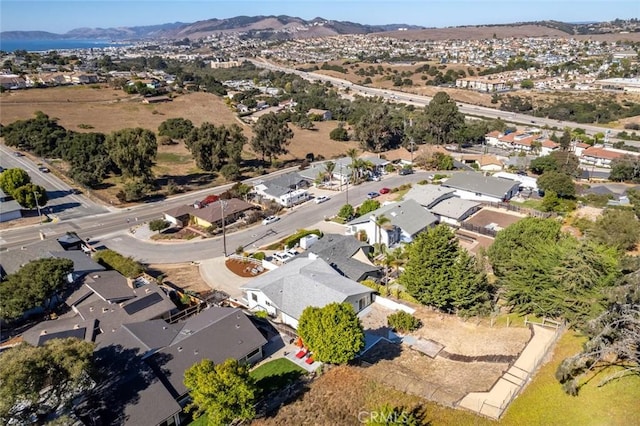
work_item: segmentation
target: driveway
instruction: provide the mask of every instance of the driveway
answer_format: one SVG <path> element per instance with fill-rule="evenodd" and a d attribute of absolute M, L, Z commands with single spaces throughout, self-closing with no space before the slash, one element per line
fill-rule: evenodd
<path fill-rule="evenodd" d="M 240 287 L 249 282 L 253 278 L 244 278 L 234 274 L 225 266 L 225 257 L 214 257 L 200 262 L 199 270 L 201 276 L 212 289 L 222 291 L 226 293 L 231 297 L 235 299 L 241 300 L 243 296 Z"/>

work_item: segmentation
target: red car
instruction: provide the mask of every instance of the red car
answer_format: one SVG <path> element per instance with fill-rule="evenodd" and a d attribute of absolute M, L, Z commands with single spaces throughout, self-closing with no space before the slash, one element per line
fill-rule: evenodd
<path fill-rule="evenodd" d="M 390 192 L 391 190 L 389 188 L 383 187 L 385 188 L 381 188 L 379 192 L 381 194 L 386 194 Z"/>

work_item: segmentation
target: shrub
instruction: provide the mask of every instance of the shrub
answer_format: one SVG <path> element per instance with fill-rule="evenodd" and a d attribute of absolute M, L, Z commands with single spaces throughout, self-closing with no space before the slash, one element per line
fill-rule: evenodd
<path fill-rule="evenodd" d="M 167 221 L 163 219 L 157 219 L 149 222 L 149 229 L 152 231 L 160 231 L 168 227 L 169 227 L 170 223 Z"/>
<path fill-rule="evenodd" d="M 342 218 L 347 220 L 353 217 L 355 212 L 353 206 L 349 204 L 344 204 L 340 209 L 338 213 L 338 217 Z"/>
<path fill-rule="evenodd" d="M 263 260 L 267 257 L 266 256 L 264 252 L 256 252 L 250 255 L 250 257 L 251 257 L 258 260 Z"/>
<path fill-rule="evenodd" d="M 116 270 L 123 275 L 130 278 L 136 277 L 144 272 L 144 268 L 140 263 L 129 257 L 125 257 L 112 250 L 109 249 L 105 250 L 101 250 L 94 254 L 93 258 L 97 262 L 110 269 Z"/>
<path fill-rule="evenodd" d="M 308 235 L 313 234 L 318 235 L 320 238 L 323 235 L 321 231 L 317 229 L 311 230 L 305 230 L 303 229 L 284 240 L 283 245 L 288 248 L 294 247 L 295 245 L 299 244 L 300 239 Z"/>
<path fill-rule="evenodd" d="M 412 315 L 404 311 L 401 310 L 392 314 L 387 317 L 387 321 L 388 325 L 398 332 L 403 333 L 410 332 L 420 327 L 420 321 Z"/>
<path fill-rule="evenodd" d="M 258 318 L 266 319 L 268 318 L 268 314 L 267 311 L 261 310 L 254 312 L 254 316 Z"/>

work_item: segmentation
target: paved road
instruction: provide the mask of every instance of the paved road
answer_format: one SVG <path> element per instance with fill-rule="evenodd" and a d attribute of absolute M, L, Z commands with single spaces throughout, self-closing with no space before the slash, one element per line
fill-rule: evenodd
<path fill-rule="evenodd" d="M 33 183 L 41 186 L 46 189 L 49 201 L 43 211 L 54 215 L 61 219 L 67 219 L 80 218 L 101 213 L 109 211 L 104 207 L 95 203 L 85 196 L 73 194 L 71 187 L 52 173 L 43 173 L 38 169 L 38 165 L 26 156 L 22 156 L 18 157 L 14 155 L 15 151 L 3 145 L 0 145 L 0 165 L 5 168 L 21 168 L 28 172 Z"/>
<path fill-rule="evenodd" d="M 421 106 L 425 106 L 431 101 L 431 97 L 390 90 L 357 85 L 346 80 L 317 73 L 300 71 L 271 63 L 263 59 L 249 60 L 259 67 L 296 74 L 308 80 L 330 82 L 338 87 L 349 88 L 350 92 L 366 96 L 378 96 L 393 102 L 399 102 Z M 538 127 L 548 126 L 561 128 L 568 127 L 584 129 L 589 135 L 601 132 L 605 134 L 612 129 L 592 125 L 535 117 L 528 115 L 509 112 L 496 109 L 458 102 L 459 111 L 466 115 L 490 118 L 499 118 L 505 121 L 515 123 Z M 640 146 L 640 141 L 625 141 L 631 145 Z M 613 143 L 614 139 L 610 139 Z"/>
<path fill-rule="evenodd" d="M 228 234 L 226 239 L 227 253 L 233 253 L 237 247 L 241 246 L 249 250 L 275 242 L 301 229 L 306 228 L 321 221 L 326 217 L 334 215 L 346 201 L 346 190 L 331 196 L 330 200 L 321 204 L 315 204 L 312 200 L 294 208 L 283 215 L 281 220 L 268 226 L 258 224 L 240 232 Z M 223 244 L 222 237 L 181 243 L 152 243 L 121 232 L 115 232 L 102 238 L 92 238 L 99 245 L 104 245 L 125 255 L 133 257 L 145 263 L 174 263 L 205 260 L 223 255 Z M 377 191 L 383 187 L 396 187 L 404 183 L 414 183 L 426 178 L 427 172 L 419 171 L 413 174 L 405 176 L 393 175 L 387 175 L 381 182 L 366 182 L 349 189 L 349 204 L 356 205 L 362 203 L 367 197 L 368 192 Z M 105 233 L 91 235 L 93 236 L 105 235 Z M 83 236 L 90 236 L 84 231 Z"/>

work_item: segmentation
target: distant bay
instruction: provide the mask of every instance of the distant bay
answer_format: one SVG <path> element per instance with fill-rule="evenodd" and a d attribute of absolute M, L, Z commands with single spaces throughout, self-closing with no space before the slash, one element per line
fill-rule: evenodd
<path fill-rule="evenodd" d="M 104 40 L 94 39 L 90 40 L 74 39 L 51 39 L 47 40 L 0 40 L 0 50 L 7 52 L 12 52 L 16 50 L 24 50 L 32 52 L 54 50 L 77 49 L 103 48 L 107 47 L 124 46 L 130 45 L 133 43 L 117 42 L 113 42 L 109 40 Z"/>

